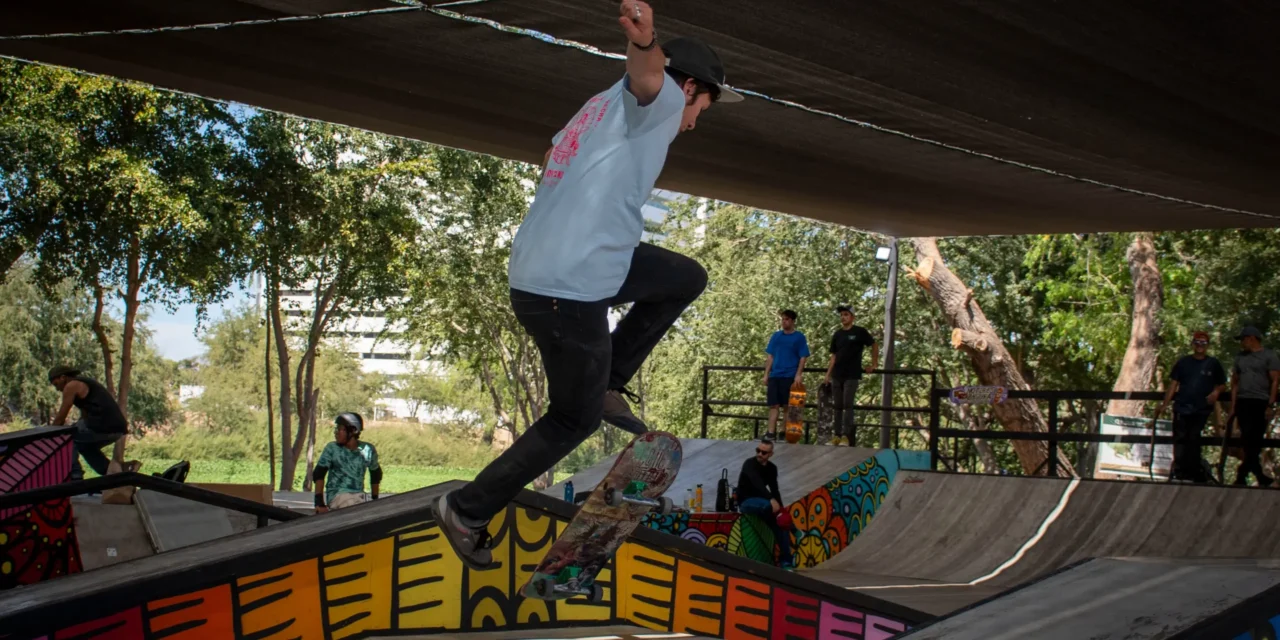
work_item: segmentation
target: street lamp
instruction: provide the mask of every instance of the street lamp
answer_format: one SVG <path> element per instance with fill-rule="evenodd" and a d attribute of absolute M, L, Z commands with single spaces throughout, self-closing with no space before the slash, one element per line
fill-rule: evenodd
<path fill-rule="evenodd" d="M 889 269 L 885 307 L 884 353 L 883 370 L 891 370 L 895 368 L 894 353 L 894 333 L 895 329 L 898 262 L 898 238 L 891 238 L 888 246 L 881 246 L 876 249 L 875 260 L 889 263 Z M 893 374 L 882 374 L 882 407 L 881 426 L 879 447 L 884 450 L 890 447 L 891 408 L 893 397 Z"/>

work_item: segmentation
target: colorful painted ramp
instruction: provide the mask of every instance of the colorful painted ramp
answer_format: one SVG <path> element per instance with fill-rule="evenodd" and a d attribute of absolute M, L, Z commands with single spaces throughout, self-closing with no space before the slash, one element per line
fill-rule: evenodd
<path fill-rule="evenodd" d="M 27 585 L 79 572 L 82 568 L 74 527 L 74 519 L 70 500 L 63 497 L 36 505 L 0 509 L 0 592 L 22 585 Z M 63 482 L 69 478 L 75 454 L 71 439 L 72 428 L 67 427 L 29 429 L 0 435 L 0 495 L 43 488 Z"/>
<path fill-rule="evenodd" d="M 636 625 L 661 632 L 723 638 L 888 638 L 928 618 L 920 612 L 755 563 L 671 536 L 641 528 L 621 550 L 603 578 L 606 600 L 597 605 L 573 600 L 551 603 L 523 598 L 518 591 L 573 511 L 565 502 L 527 491 L 492 525 L 498 569 L 479 573 L 465 568 L 439 534 L 427 508 L 432 498 L 458 484 L 450 483 L 323 516 L 308 518 L 0 594 L 0 631 L 15 639 L 62 638 L 144 639 L 269 638 L 331 639 L 393 635 L 529 630 L 532 635 L 552 635 L 541 631 L 577 626 Z"/>
<path fill-rule="evenodd" d="M 791 540 L 796 567 L 814 567 L 839 553 L 870 524 L 900 469 L 927 469 L 928 452 L 868 449 L 779 443 L 775 444 L 774 464 L 778 467 L 781 494 L 795 524 Z M 736 484 L 743 463 L 753 458 L 756 441 L 731 441 L 682 439 L 686 457 L 680 475 L 667 495 L 678 501 L 688 488 L 703 484 L 705 513 L 677 512 L 664 517 L 651 516 L 644 522 L 647 527 L 763 563 L 776 564 L 777 549 L 773 534 L 761 519 L 736 513 L 714 513 L 716 484 L 726 470 L 731 484 Z M 612 457 L 570 478 L 578 492 L 590 491 L 614 462 Z M 550 496 L 563 497 L 564 482 L 543 491 Z"/>

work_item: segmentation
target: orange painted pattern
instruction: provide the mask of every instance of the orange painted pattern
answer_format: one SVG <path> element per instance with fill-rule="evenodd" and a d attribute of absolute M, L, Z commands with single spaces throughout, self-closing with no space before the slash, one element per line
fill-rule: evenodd
<path fill-rule="evenodd" d="M 325 640 L 323 624 L 317 559 L 310 559 L 267 572 L 237 580 L 237 594 L 242 634 L 261 640 Z"/>
<path fill-rule="evenodd" d="M 149 602 L 146 607 L 149 628 L 152 636 L 163 637 L 169 640 L 218 640 L 235 638 L 230 585 L 221 585 L 209 589 Z"/>
<path fill-rule="evenodd" d="M 685 560 L 679 560 L 678 565 L 672 631 L 699 635 L 720 636 L 723 625 L 727 580 L 725 575 Z"/>
<path fill-rule="evenodd" d="M 728 596 L 726 600 L 726 622 L 723 637 L 727 640 L 755 640 L 768 637 L 769 623 L 771 610 L 770 587 L 755 581 L 731 577 L 728 582 Z"/>

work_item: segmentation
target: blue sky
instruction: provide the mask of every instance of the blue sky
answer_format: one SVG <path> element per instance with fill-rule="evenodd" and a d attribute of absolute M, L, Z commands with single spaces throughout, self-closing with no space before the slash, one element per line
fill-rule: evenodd
<path fill-rule="evenodd" d="M 162 307 L 154 306 L 149 308 L 145 324 L 152 333 L 152 341 L 162 356 L 173 360 L 179 360 L 200 355 L 204 352 L 204 347 L 197 334 L 197 313 L 195 305 L 185 304 L 171 312 Z M 250 291 L 238 287 L 231 297 L 225 302 L 210 309 L 204 326 L 207 328 L 210 323 L 222 317 L 226 310 L 233 309 L 252 301 L 252 295 Z"/>

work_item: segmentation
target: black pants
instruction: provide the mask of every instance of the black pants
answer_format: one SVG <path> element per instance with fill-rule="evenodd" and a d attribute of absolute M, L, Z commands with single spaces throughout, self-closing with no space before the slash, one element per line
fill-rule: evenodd
<path fill-rule="evenodd" d="M 471 521 L 486 521 L 500 511 L 525 487 L 576 448 L 600 426 L 605 392 L 625 386 L 680 314 L 702 293 L 708 279 L 705 270 L 693 259 L 643 242 L 636 248 L 626 280 L 617 295 L 607 300 L 584 302 L 556 299 L 512 289 L 511 304 L 518 320 L 537 345 L 546 371 L 549 402 L 546 412 L 498 458 L 481 471 L 475 480 L 448 496 L 452 509 Z M 607 314 L 612 306 L 635 303 L 610 335 Z"/>
<path fill-rule="evenodd" d="M 1236 402 L 1236 415 L 1242 438 L 1245 442 L 1243 448 L 1243 459 L 1237 470 L 1235 485 L 1244 485 L 1248 474 L 1253 473 L 1259 484 L 1265 486 L 1271 484 L 1272 479 L 1265 475 L 1260 460 L 1262 445 L 1268 426 L 1266 417 L 1267 401 L 1262 399 L 1239 398 Z"/>
<path fill-rule="evenodd" d="M 856 442 L 855 412 L 856 396 L 860 383 L 860 379 L 841 379 L 832 377 L 833 420 L 835 427 L 835 435 L 848 437 L 851 445 Z"/>
<path fill-rule="evenodd" d="M 1210 413 L 1204 412 L 1189 414 L 1174 414 L 1172 430 L 1174 439 L 1174 456 L 1171 476 L 1175 479 L 1188 480 L 1196 482 L 1206 482 L 1210 479 L 1206 476 L 1202 456 L 1201 435 Z"/>

